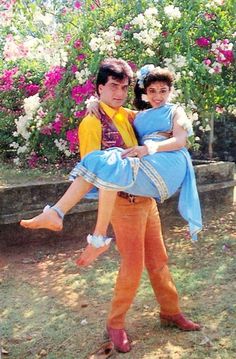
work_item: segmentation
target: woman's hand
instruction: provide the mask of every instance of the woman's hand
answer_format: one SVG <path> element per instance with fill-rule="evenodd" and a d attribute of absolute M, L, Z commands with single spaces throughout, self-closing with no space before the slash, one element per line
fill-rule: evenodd
<path fill-rule="evenodd" d="M 91 97 L 86 102 L 86 115 L 93 115 L 98 118 L 100 119 L 101 116 L 99 110 L 100 109 L 99 100 L 93 96 Z"/>
<path fill-rule="evenodd" d="M 146 146 L 145 145 L 143 146 L 135 146 L 127 149 L 123 151 L 121 156 L 122 158 L 131 157 L 136 157 L 141 158 L 146 155 L 148 155 L 148 150 Z"/>

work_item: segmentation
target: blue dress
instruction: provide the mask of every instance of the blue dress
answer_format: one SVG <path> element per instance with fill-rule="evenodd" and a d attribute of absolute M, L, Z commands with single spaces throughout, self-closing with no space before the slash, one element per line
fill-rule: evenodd
<path fill-rule="evenodd" d="M 93 184 L 98 188 L 104 188 L 110 190 L 124 191 L 131 194 L 141 196 L 154 197 L 157 201 L 162 202 L 170 197 L 180 188 L 178 208 L 183 218 L 189 223 L 190 233 L 193 240 L 197 239 L 196 233 L 201 230 L 202 226 L 201 212 L 194 171 L 191 159 L 189 153 L 185 147 L 179 150 L 164 152 L 158 152 L 152 155 L 147 155 L 141 158 L 128 157 L 122 160 L 121 156 L 123 149 L 115 147 L 105 150 L 100 150 L 91 152 L 82 159 L 71 172 L 70 178 L 74 179 L 78 176 L 83 176 L 85 180 Z M 171 132 L 173 128 L 173 114 L 176 106 L 172 104 L 167 104 L 157 108 L 153 108 L 139 113 L 134 121 L 134 128 L 137 135 L 139 144 L 143 145 L 145 140 L 162 141 L 167 138 L 160 135 L 159 132 Z"/>

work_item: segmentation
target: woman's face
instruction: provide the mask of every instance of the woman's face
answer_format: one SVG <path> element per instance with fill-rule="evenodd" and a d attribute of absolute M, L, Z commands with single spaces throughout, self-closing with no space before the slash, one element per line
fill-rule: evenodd
<path fill-rule="evenodd" d="M 168 85 L 164 82 L 157 81 L 152 83 L 146 88 L 146 94 L 149 102 L 153 108 L 156 108 L 164 105 L 167 101 L 171 91 Z"/>

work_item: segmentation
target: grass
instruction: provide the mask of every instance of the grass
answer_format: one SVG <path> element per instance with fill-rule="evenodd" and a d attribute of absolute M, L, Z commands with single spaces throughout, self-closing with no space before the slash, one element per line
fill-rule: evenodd
<path fill-rule="evenodd" d="M 0 160 L 0 186 L 9 185 L 13 185 L 24 184 L 28 182 L 32 183 L 40 181 L 40 182 L 49 181 L 47 180 L 54 181 L 67 179 L 69 171 L 69 169 L 58 168 L 58 166 L 48 166 L 44 168 L 40 168 L 28 169 L 15 167 L 11 165 L 4 163 Z"/>
<path fill-rule="evenodd" d="M 118 257 L 115 247 L 91 267 L 84 269 L 78 269 L 73 262 L 80 252 L 77 244 L 71 240 L 49 246 L 41 247 L 40 243 L 26 244 L 19 247 L 10 246 L 1 252 L 0 261 L 2 267 L 0 285 L 1 295 L 0 299 L 1 315 L 2 347 L 9 353 L 7 357 L 13 359 L 35 359 L 44 357 L 48 359 L 84 359 L 103 342 L 103 331 L 118 267 Z M 170 258 L 170 267 L 181 298 L 181 307 L 186 314 L 203 324 L 202 332 L 181 332 L 176 329 L 164 329 L 160 327 L 158 317 L 159 309 L 155 301 L 146 272 L 144 273 L 140 287 L 133 305 L 127 316 L 127 328 L 133 343 L 132 351 L 126 355 L 117 353 L 115 358 L 138 359 L 171 358 L 178 359 L 231 359 L 236 357 L 236 318 L 235 295 L 236 289 L 235 272 L 236 268 L 235 215 L 233 210 L 216 220 L 208 221 L 198 243 L 193 244 L 183 238 L 185 229 L 166 233 L 166 242 Z"/>

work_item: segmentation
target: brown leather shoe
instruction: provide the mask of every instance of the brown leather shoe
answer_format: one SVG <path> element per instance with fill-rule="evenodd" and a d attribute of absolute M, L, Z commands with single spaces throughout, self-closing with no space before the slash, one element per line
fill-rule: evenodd
<path fill-rule="evenodd" d="M 190 320 L 186 319 L 182 312 L 181 314 L 173 315 L 165 315 L 160 313 L 160 316 L 161 326 L 170 326 L 177 327 L 181 330 L 186 331 L 199 331 L 201 328 L 199 324 L 195 323 Z"/>
<path fill-rule="evenodd" d="M 125 353 L 130 351 L 131 350 L 131 346 L 128 339 L 126 331 L 123 329 L 114 329 L 110 327 L 107 327 L 107 333 L 114 346 L 117 351 Z"/>

